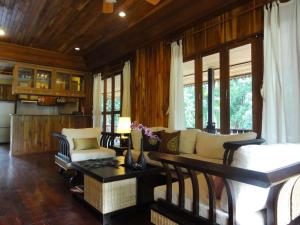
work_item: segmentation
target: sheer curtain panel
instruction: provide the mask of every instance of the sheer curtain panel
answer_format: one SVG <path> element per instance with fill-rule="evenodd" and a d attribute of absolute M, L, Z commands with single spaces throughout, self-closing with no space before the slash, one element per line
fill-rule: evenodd
<path fill-rule="evenodd" d="M 130 93 L 131 89 L 130 87 L 131 79 L 131 72 L 130 61 L 126 61 L 128 62 L 125 62 L 123 70 L 123 85 L 122 104 L 122 109 L 121 113 L 122 117 L 130 117 L 131 115 L 131 97 Z"/>
<path fill-rule="evenodd" d="M 263 97 L 263 113 L 262 136 L 266 139 L 269 144 L 276 143 L 293 143 L 300 142 L 300 0 L 292 0 L 286 3 L 275 2 L 271 5 L 266 6 L 264 12 L 264 81 L 262 93 Z"/>
<path fill-rule="evenodd" d="M 98 74 L 94 76 L 93 93 L 93 127 L 100 127 L 101 129 L 101 74 Z"/>
<path fill-rule="evenodd" d="M 179 130 L 185 129 L 184 120 L 184 95 L 183 88 L 184 90 L 183 77 L 183 60 L 182 43 L 181 39 L 178 43 L 177 41 L 171 44 L 171 57 L 170 80 L 170 89 L 169 104 L 169 108 L 168 127 L 172 129 Z"/>

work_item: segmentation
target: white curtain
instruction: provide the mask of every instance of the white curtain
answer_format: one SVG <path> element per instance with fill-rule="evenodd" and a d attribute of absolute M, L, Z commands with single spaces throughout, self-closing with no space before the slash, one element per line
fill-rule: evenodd
<path fill-rule="evenodd" d="M 169 108 L 168 112 L 169 114 L 168 123 L 168 127 L 172 129 L 179 130 L 185 129 L 184 120 L 184 94 L 183 90 L 184 86 L 183 81 L 183 61 L 182 44 L 182 40 L 171 43 L 171 58 L 170 79 Z"/>
<path fill-rule="evenodd" d="M 131 115 L 131 99 L 130 90 L 131 76 L 131 72 L 130 61 L 126 61 L 128 62 L 125 62 L 123 70 L 123 90 L 122 101 L 122 105 L 121 116 L 124 117 L 130 117 Z"/>
<path fill-rule="evenodd" d="M 273 3 L 271 8 L 269 4 L 264 11 L 265 15 L 264 24 L 264 82 L 262 91 L 263 99 L 263 113 L 262 136 L 266 139 L 269 144 L 274 143 L 300 143 L 300 0 L 292 0 L 286 3 Z"/>
<path fill-rule="evenodd" d="M 93 127 L 100 127 L 101 129 L 101 74 L 98 74 L 94 76 L 93 93 Z"/>

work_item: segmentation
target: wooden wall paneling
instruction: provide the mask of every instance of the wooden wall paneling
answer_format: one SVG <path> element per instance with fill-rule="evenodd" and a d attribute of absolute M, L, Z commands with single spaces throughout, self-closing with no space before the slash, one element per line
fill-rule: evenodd
<path fill-rule="evenodd" d="M 20 155 L 36 153 L 50 152 L 54 152 L 58 151 L 58 144 L 56 139 L 52 137 L 52 132 L 60 132 L 64 128 L 84 128 L 92 126 L 92 121 L 90 116 L 40 116 L 34 115 L 32 116 L 28 115 L 20 116 L 16 115 L 11 117 L 12 123 L 12 134 L 11 151 L 13 155 Z"/>
<path fill-rule="evenodd" d="M 92 75 L 90 74 L 89 74 L 84 77 L 84 85 L 85 97 L 86 98 L 82 99 L 81 105 L 82 103 L 82 111 L 84 114 L 85 115 L 92 115 L 93 113 L 93 82 L 94 80 Z"/>
<path fill-rule="evenodd" d="M 12 95 L 12 85 L 0 84 L 0 100 L 3 101 L 12 101 L 16 100 L 16 96 Z"/>
<path fill-rule="evenodd" d="M 261 94 L 261 90 L 263 82 L 263 64 L 264 66 L 263 57 L 263 37 L 258 37 L 254 39 L 251 41 L 252 46 L 252 83 L 253 97 L 252 95 L 253 101 L 253 130 L 257 133 L 259 137 L 261 136 L 262 122 L 262 114 L 263 100 Z"/>
<path fill-rule="evenodd" d="M 220 98 L 221 118 L 221 133 L 225 134 L 229 134 L 230 132 L 230 98 L 229 77 L 229 72 L 230 74 L 229 67 L 229 53 L 228 49 L 224 47 L 221 51 L 220 54 L 220 91 L 221 93 Z"/>
<path fill-rule="evenodd" d="M 193 57 L 202 52 L 209 49 L 214 48 L 223 44 L 248 37 L 251 35 L 263 32 L 263 11 L 262 7 L 265 0 L 252 0 L 244 4 L 234 8 L 222 14 L 205 21 L 201 21 L 198 25 L 193 26 L 192 28 L 188 29 L 184 32 L 184 41 L 183 39 L 184 46 L 183 50 L 184 58 L 187 59 Z"/>
<path fill-rule="evenodd" d="M 195 59 L 195 104 L 196 110 L 195 108 L 196 115 L 195 113 L 196 121 L 196 128 L 202 129 L 203 127 L 203 110 L 202 103 L 203 105 L 202 98 L 203 100 L 202 89 L 202 82 L 203 78 L 202 73 L 202 57 L 200 56 Z"/>
<path fill-rule="evenodd" d="M 53 51 L 22 46 L 8 43 L 4 42 L 0 42 L 0 60 L 6 60 L 16 62 L 20 62 L 40 65 L 56 67 L 84 71 L 88 70 L 82 57 L 74 55 L 68 55 Z"/>
<path fill-rule="evenodd" d="M 167 126 L 168 122 L 168 118 L 166 114 L 168 109 L 169 95 L 170 58 L 170 46 L 164 42 L 159 42 L 150 46 L 136 50 L 135 68 L 132 81 L 131 79 L 132 95 L 131 94 L 132 102 L 132 120 L 135 120 L 148 126 Z"/>

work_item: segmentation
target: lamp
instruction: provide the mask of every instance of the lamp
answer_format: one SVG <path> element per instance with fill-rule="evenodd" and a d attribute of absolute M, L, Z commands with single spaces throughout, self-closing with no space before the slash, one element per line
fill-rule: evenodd
<path fill-rule="evenodd" d="M 116 134 L 117 133 L 121 134 L 120 142 L 120 146 L 122 147 L 127 146 L 127 141 L 128 137 L 123 134 L 127 134 L 131 133 L 131 121 L 130 117 L 120 117 L 119 120 Z"/>
<path fill-rule="evenodd" d="M 118 125 L 117 129 L 117 133 L 123 134 L 127 134 L 131 132 L 131 121 L 130 117 L 121 117 L 120 116 Z"/>
<path fill-rule="evenodd" d="M 126 145 L 128 149 L 127 150 L 124 161 L 125 166 L 126 166 L 130 168 L 132 166 L 133 162 L 131 151 L 131 145 L 130 138 L 129 138 L 123 134 L 129 134 L 131 131 L 131 121 L 130 117 L 120 117 L 117 129 L 117 133 L 121 133 L 120 144 L 121 147 L 126 147 Z"/>

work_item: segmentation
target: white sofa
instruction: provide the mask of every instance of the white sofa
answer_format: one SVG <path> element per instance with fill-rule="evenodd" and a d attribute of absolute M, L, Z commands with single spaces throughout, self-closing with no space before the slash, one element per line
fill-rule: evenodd
<path fill-rule="evenodd" d="M 70 163 L 77 161 L 81 161 L 93 159 L 98 159 L 115 157 L 117 153 L 113 150 L 105 147 L 101 147 L 100 142 L 101 133 L 100 128 L 84 128 L 78 129 L 64 128 L 61 133 L 54 133 L 53 135 L 59 139 L 60 144 L 60 148 L 59 152 L 55 155 L 55 163 L 60 167 L 62 171 L 72 169 L 72 164 Z M 74 143 L 74 138 L 97 138 L 98 143 L 100 148 L 93 149 L 79 150 L 75 150 Z"/>
<path fill-rule="evenodd" d="M 230 135 L 216 135 L 207 133 L 202 131 L 198 129 L 188 129 L 180 131 L 179 150 L 180 156 L 213 162 L 217 162 L 222 163 L 223 160 L 224 150 L 223 146 L 224 142 L 232 141 L 236 141 L 249 140 L 256 139 L 257 135 L 255 132 L 246 133 Z M 141 147 L 141 142 L 142 134 L 140 130 L 133 129 L 131 133 L 132 143 L 132 151 L 133 159 L 137 160 L 140 153 Z M 154 165 L 160 165 L 160 163 L 152 160 L 148 158 L 149 151 L 146 149 L 144 149 L 145 157 L 148 163 Z M 168 128 L 160 127 L 154 127 L 150 129 L 154 132 L 163 130 L 167 132 L 174 132 L 174 130 Z"/>
<path fill-rule="evenodd" d="M 65 128 L 62 130 L 62 134 L 65 135 L 69 143 L 70 149 L 70 154 L 72 162 L 78 161 L 82 161 L 92 159 L 97 159 L 114 157 L 116 156 L 116 152 L 112 149 L 107 148 L 103 147 L 100 146 L 100 141 L 101 133 L 100 128 L 89 128 L 77 129 Z M 75 150 L 74 147 L 74 141 L 72 141 L 76 138 L 97 138 L 99 146 L 100 147 L 96 149 L 80 150 Z"/>
<path fill-rule="evenodd" d="M 300 145 L 255 145 L 243 146 L 234 153 L 231 166 L 256 171 L 266 172 L 300 162 Z M 215 135 L 206 133 L 196 129 L 181 131 L 180 138 L 179 157 L 194 159 L 219 164 L 223 164 L 224 151 L 223 146 L 224 142 L 256 139 L 256 133 L 247 133 L 235 135 Z M 265 225 L 270 223 L 266 221 L 266 210 L 268 197 L 270 193 L 268 188 L 263 188 L 235 181 L 229 181 L 235 197 L 236 211 L 236 225 Z M 300 191 L 300 179 L 294 177 L 287 182 L 280 191 L 277 202 L 275 201 L 277 212 L 276 219 L 277 225 L 283 225 L 288 224 L 295 218 L 300 215 L 300 206 L 298 198 Z M 197 174 L 200 192 L 199 204 L 200 216 L 205 218 L 209 218 L 209 196 L 207 184 L 204 176 L 201 172 Z M 221 198 L 216 201 L 216 223 L 222 225 L 229 225 L 228 203 L 226 189 L 227 188 L 223 188 Z M 189 178 L 185 180 L 185 203 L 184 208 L 189 211 L 192 211 L 193 191 L 191 181 Z M 151 223 L 158 225 L 175 225 L 176 223 L 158 212 L 151 210 Z M 135 159 L 137 158 L 140 152 L 140 145 L 141 133 L 137 129 L 131 132 L 133 148 L 132 152 Z M 155 187 L 154 194 L 155 200 L 166 199 L 166 185 Z M 179 184 L 176 182 L 172 184 L 172 204 L 177 205 L 179 197 Z M 145 153 L 148 163 L 160 166 L 160 162 L 151 160 L 148 156 L 149 152 L 146 149 Z M 172 132 L 172 130 L 165 128 L 152 128 L 152 131 L 164 130 L 168 132 Z"/>

